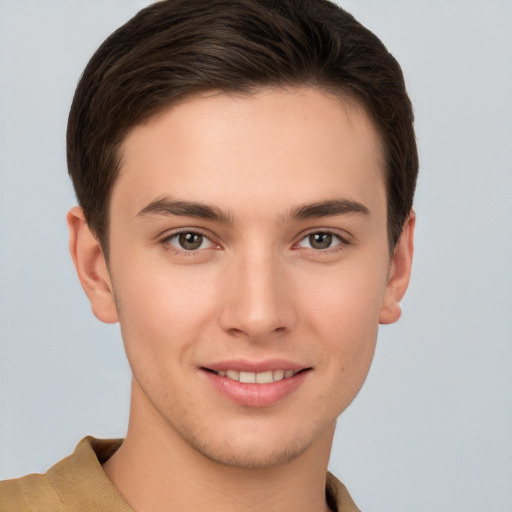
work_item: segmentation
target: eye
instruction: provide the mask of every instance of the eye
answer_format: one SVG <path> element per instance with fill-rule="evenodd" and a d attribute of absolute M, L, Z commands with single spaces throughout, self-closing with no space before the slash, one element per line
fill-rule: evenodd
<path fill-rule="evenodd" d="M 210 248 L 214 245 L 206 236 L 200 233 L 189 231 L 191 232 L 183 232 L 177 233 L 165 239 L 164 243 L 171 245 L 181 250 L 186 251 L 193 251 Z"/>
<path fill-rule="evenodd" d="M 341 237 L 333 233 L 327 232 L 314 232 L 316 233 L 311 233 L 305 237 L 299 242 L 298 246 L 304 248 L 319 250 L 323 250 L 332 248 L 341 245 L 343 241 Z"/>

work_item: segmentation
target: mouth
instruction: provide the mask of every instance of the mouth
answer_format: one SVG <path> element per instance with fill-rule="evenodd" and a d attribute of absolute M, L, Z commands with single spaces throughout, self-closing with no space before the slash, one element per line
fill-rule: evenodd
<path fill-rule="evenodd" d="M 203 373 L 211 384 L 222 396 L 239 405 L 259 408 L 273 405 L 293 394 L 301 387 L 314 367 L 307 367 L 282 360 L 269 361 L 258 363 L 238 360 L 238 361 L 220 362 L 209 367 L 201 367 Z"/>
<path fill-rule="evenodd" d="M 300 373 L 312 369 L 310 368 L 305 368 L 300 370 L 282 369 L 271 370 L 259 372 L 255 372 L 229 369 L 221 370 L 213 370 L 205 367 L 204 370 L 211 372 L 221 377 L 225 377 L 228 379 L 242 383 L 249 384 L 268 384 L 291 378 Z"/>

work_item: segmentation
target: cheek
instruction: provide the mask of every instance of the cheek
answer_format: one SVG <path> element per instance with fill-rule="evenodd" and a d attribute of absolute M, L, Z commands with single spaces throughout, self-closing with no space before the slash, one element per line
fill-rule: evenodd
<path fill-rule="evenodd" d="M 319 363 L 317 369 L 326 387 L 319 388 L 319 392 L 315 399 L 319 407 L 331 411 L 334 419 L 346 409 L 358 393 L 367 377 L 374 355 L 378 330 L 378 319 L 380 308 L 380 302 L 378 298 L 382 291 L 371 288 L 372 295 L 368 295 L 369 289 L 360 281 L 353 285 L 346 282 L 336 290 L 326 293 L 316 301 L 313 330 L 316 338 L 320 343 L 321 356 L 317 353 Z"/>
<path fill-rule="evenodd" d="M 116 266 L 116 273 L 113 277 L 113 282 L 116 293 L 116 301 L 126 350 L 130 361 L 145 359 L 153 359 L 158 366 L 165 359 L 166 364 L 179 362 L 183 356 L 204 329 L 206 323 L 213 313 L 211 305 L 215 303 L 214 290 L 207 285 L 212 279 L 192 266 L 175 269 L 170 265 L 152 265 L 133 257 L 124 261 Z"/>
<path fill-rule="evenodd" d="M 332 330 L 348 333 L 352 332 L 364 334 L 368 329 L 373 332 L 376 328 L 384 294 L 387 276 L 387 267 L 373 263 L 361 265 L 357 268 L 353 267 L 341 268 L 336 272 L 331 272 L 323 276 L 317 276 L 316 281 L 303 288 L 308 290 L 308 309 L 314 312 L 313 318 L 317 320 L 319 325 Z"/>
<path fill-rule="evenodd" d="M 343 379 L 353 381 L 355 386 L 362 384 L 373 358 L 378 329 L 378 321 L 386 282 L 387 268 L 382 265 L 378 266 L 374 264 L 371 272 L 372 266 L 362 265 L 360 273 L 353 267 L 350 272 L 341 271 L 330 275 L 322 287 L 316 286 L 304 307 L 311 312 L 303 318 L 309 319 L 310 324 L 308 328 L 314 332 L 315 337 L 321 341 L 323 350 L 330 355 L 328 363 L 330 372 L 338 372 Z"/>

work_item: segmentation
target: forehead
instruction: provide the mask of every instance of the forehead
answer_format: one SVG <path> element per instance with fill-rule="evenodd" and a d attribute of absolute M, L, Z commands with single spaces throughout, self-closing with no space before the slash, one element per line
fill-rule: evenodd
<path fill-rule="evenodd" d="M 214 92 L 189 98 L 132 130 L 122 146 L 122 165 L 112 198 L 112 208 L 121 201 L 126 207 L 139 210 L 158 196 L 169 195 L 179 199 L 209 202 L 228 210 L 239 208 L 247 210 L 249 198 L 284 206 L 291 201 L 306 203 L 341 196 L 362 202 L 384 197 L 384 178 L 380 140 L 372 123 L 362 108 L 354 101 L 307 88 L 303 89 L 267 89 L 246 96 Z"/>

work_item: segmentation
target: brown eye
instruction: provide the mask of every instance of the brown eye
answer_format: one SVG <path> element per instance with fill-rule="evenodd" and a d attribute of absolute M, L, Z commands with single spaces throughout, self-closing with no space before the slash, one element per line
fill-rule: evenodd
<path fill-rule="evenodd" d="M 212 242 L 204 235 L 200 233 L 195 232 L 191 232 L 183 231 L 185 232 L 177 233 L 163 241 L 165 244 L 169 244 L 182 251 L 193 251 L 205 249 L 209 248 L 213 246 Z"/>
<path fill-rule="evenodd" d="M 188 250 L 196 250 L 200 248 L 203 242 L 203 235 L 196 233 L 181 233 L 178 237 L 179 244 L 183 249 Z"/>
<path fill-rule="evenodd" d="M 343 241 L 340 236 L 332 233 L 326 232 L 316 232 L 308 235 L 298 243 L 299 247 L 318 250 L 324 250 L 332 248 L 341 244 Z"/>
<path fill-rule="evenodd" d="M 333 235 L 329 233 L 315 233 L 310 235 L 309 236 L 309 242 L 312 248 L 317 249 L 326 249 L 330 247 L 332 243 L 333 239 Z"/>

